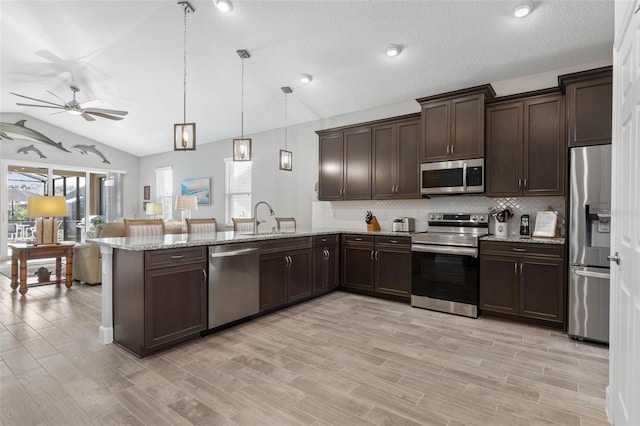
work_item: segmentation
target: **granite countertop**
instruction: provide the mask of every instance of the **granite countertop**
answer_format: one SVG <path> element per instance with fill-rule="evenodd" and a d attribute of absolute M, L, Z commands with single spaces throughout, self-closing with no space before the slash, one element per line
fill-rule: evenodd
<path fill-rule="evenodd" d="M 500 237 L 493 235 L 489 235 L 480 238 L 481 241 L 490 241 L 513 242 L 521 243 L 544 244 L 548 244 L 565 245 L 565 238 L 535 238 L 531 237 L 527 238 L 517 235 L 504 237 Z"/>
<path fill-rule="evenodd" d="M 411 233 L 384 231 L 372 231 L 347 229 L 343 230 L 333 229 L 299 229 L 294 232 L 279 232 L 265 231 L 254 234 L 223 231 L 212 234 L 199 235 L 195 234 L 166 234 L 162 236 L 100 238 L 89 239 L 85 241 L 115 248 L 136 251 L 202 246 L 229 244 L 247 242 L 255 242 L 275 239 L 301 237 L 306 237 L 339 233 L 345 233 L 363 235 L 406 236 L 410 237 Z"/>

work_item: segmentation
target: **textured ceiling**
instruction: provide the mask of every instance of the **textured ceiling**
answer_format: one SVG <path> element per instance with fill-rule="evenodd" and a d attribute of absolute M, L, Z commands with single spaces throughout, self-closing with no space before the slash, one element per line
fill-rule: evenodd
<path fill-rule="evenodd" d="M 516 1 L 235 1 L 233 12 L 224 15 L 208 0 L 192 0 L 197 13 L 188 15 L 187 122 L 196 121 L 198 144 L 240 136 L 240 59 L 234 51 L 246 48 L 253 57 L 245 61 L 244 134 L 284 127 L 284 96 L 279 87 L 289 85 L 295 92 L 288 97 L 288 125 L 375 107 L 462 88 L 612 58 L 614 1 L 536 1 L 533 13 L 524 19 L 514 19 L 511 14 Z M 68 130 L 140 156 L 171 150 L 173 123 L 182 122 L 183 44 L 183 13 L 176 1 L 0 1 L 1 46 L 0 111 L 24 113 Z M 100 98 L 104 108 L 129 110 L 129 116 L 118 122 L 98 118 L 94 123 L 69 114 L 50 115 L 51 110 L 16 106 L 17 98 L 10 91 L 54 102 L 58 100 L 44 90 L 50 90 L 66 100 L 72 97 L 68 86 L 72 81 L 80 87 L 79 102 Z M 384 47 L 391 42 L 404 45 L 401 55 L 392 59 L 383 54 Z M 313 74 L 313 83 L 304 86 L 297 82 L 298 73 Z"/>

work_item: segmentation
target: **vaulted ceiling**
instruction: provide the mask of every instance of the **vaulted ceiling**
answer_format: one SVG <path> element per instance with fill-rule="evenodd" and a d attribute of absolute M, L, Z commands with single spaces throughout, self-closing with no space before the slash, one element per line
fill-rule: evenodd
<path fill-rule="evenodd" d="M 279 87 L 291 85 L 293 92 L 288 99 L 288 125 L 310 121 L 453 90 L 612 58 L 614 1 L 588 1 L 538 0 L 531 15 L 519 20 L 511 15 L 517 1 L 314 1 L 235 1 L 231 13 L 221 13 L 210 0 L 191 0 L 197 12 L 187 15 L 187 122 L 196 121 L 198 145 L 239 136 L 241 104 L 241 61 L 235 50 L 247 49 L 252 57 L 245 60 L 244 93 L 244 134 L 285 126 L 284 95 Z M 0 1 L 1 47 L 0 58 L 1 112 L 21 112 L 76 133 L 139 156 L 172 150 L 173 124 L 183 121 L 183 9 L 174 1 L 89 1 Z M 103 107 L 130 111 L 122 122 L 100 118 L 92 122 L 68 113 L 51 115 L 52 110 L 17 106 L 16 102 L 26 101 L 8 92 L 60 103 L 48 90 L 68 101 L 72 98 L 70 83 L 79 86 L 78 102 L 99 98 Z M 386 57 L 384 49 L 390 42 L 404 46 L 400 55 L 394 58 Z M 299 73 L 313 74 L 313 81 L 306 86 L 297 81 Z"/>

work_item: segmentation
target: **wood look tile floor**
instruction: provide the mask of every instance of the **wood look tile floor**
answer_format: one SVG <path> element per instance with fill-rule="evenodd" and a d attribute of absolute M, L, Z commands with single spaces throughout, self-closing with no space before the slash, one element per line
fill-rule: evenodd
<path fill-rule="evenodd" d="M 407 305 L 338 291 L 140 360 L 113 344 L 103 345 L 96 340 L 100 315 L 101 288 L 75 284 L 70 290 L 52 285 L 30 288 L 25 298 L 10 289 L 8 279 L 0 275 L 0 423 L 8 425 L 316 425 L 609 425 L 604 409 L 605 388 L 608 381 L 608 349 L 604 346 L 573 341 L 561 332 L 488 318 L 471 319 L 413 308 Z"/>

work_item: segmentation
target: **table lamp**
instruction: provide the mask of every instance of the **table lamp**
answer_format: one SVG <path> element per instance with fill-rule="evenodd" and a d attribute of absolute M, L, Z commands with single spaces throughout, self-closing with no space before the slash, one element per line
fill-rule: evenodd
<path fill-rule="evenodd" d="M 65 196 L 30 196 L 27 201 L 27 217 L 36 219 L 36 236 L 35 245 L 48 244 L 58 244 L 58 225 L 56 217 L 61 217 L 68 216 L 68 210 Z"/>
<path fill-rule="evenodd" d="M 160 216 L 162 215 L 163 211 L 162 204 L 158 203 L 147 203 L 145 211 L 146 214 L 152 216 L 152 218 L 156 219 Z"/>
<path fill-rule="evenodd" d="M 176 198 L 175 209 L 181 211 L 182 221 L 184 221 L 186 217 L 191 218 L 191 211 L 198 209 L 197 200 L 197 196 L 190 196 L 178 195 Z"/>

